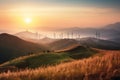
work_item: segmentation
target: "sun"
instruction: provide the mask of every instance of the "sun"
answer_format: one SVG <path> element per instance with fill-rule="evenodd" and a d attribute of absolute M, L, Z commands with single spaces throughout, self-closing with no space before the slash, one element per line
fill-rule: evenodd
<path fill-rule="evenodd" d="M 25 18 L 25 22 L 28 24 L 30 24 L 32 20 L 31 18 Z"/>

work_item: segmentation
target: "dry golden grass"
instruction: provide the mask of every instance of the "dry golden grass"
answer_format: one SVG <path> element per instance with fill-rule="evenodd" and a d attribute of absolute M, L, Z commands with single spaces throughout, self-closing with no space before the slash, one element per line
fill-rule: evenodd
<path fill-rule="evenodd" d="M 51 66 L 46 68 L 42 67 L 44 68 L 32 69 L 27 69 L 23 71 L 15 72 L 9 72 L 0 74 L 0 80 L 115 80 L 115 78 L 119 80 L 120 76 L 120 52 L 118 51 L 106 51 L 104 56 L 100 57 L 98 56 L 91 58 L 75 61 L 69 63 L 59 64 L 61 65 Z"/>

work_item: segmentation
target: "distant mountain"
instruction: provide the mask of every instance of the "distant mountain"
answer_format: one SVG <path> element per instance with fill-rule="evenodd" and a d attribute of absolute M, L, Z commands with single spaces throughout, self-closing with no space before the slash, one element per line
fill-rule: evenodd
<path fill-rule="evenodd" d="M 54 39 L 46 37 L 41 39 L 40 40 L 39 38 L 38 43 L 49 45 L 49 43 L 51 43 L 58 40 L 59 39 Z"/>
<path fill-rule="evenodd" d="M 100 49 L 113 50 L 120 50 L 120 44 L 119 44 L 115 42 L 106 40 L 99 39 L 88 37 L 86 38 L 79 39 L 81 40 L 79 41 L 81 45 L 85 45 L 86 46 Z"/>
<path fill-rule="evenodd" d="M 29 31 L 25 31 L 17 33 L 14 35 L 16 36 L 26 40 L 35 39 L 44 38 L 44 36 L 40 34 L 36 33 L 33 33 Z"/>
<path fill-rule="evenodd" d="M 0 30 L 0 34 L 2 33 L 9 32 L 7 30 Z"/>
<path fill-rule="evenodd" d="M 118 38 L 120 34 L 120 22 L 116 22 L 118 23 L 110 24 L 101 28 L 78 28 L 80 27 L 67 28 L 59 30 L 57 31 L 65 33 L 69 33 L 69 35 L 74 35 L 74 36 L 78 34 L 82 37 L 95 37 L 96 36 L 96 32 L 99 33 L 100 33 L 100 37 L 103 39 L 107 39 L 108 40 L 114 38 L 112 39 L 117 38 Z"/>
<path fill-rule="evenodd" d="M 0 63 L 2 63 L 3 62 L 11 59 L 19 56 L 26 55 L 33 52 L 37 52 L 45 50 L 45 47 L 42 45 L 40 45 L 33 43 L 25 41 L 15 36 L 9 34 L 3 33 L 4 34 L 0 34 Z"/>
<path fill-rule="evenodd" d="M 99 39 L 90 37 L 85 37 L 87 38 L 80 38 L 79 40 L 69 39 L 60 39 L 49 44 L 50 49 L 57 52 L 62 51 L 66 51 L 71 50 L 71 49 L 76 47 L 77 46 L 84 46 L 88 47 L 101 49 L 110 50 L 120 50 L 120 44 L 112 41 Z"/>
<path fill-rule="evenodd" d="M 99 30 L 101 33 L 102 34 L 101 37 L 104 36 L 102 37 L 107 37 L 108 39 L 117 38 L 119 37 L 120 33 L 120 22 L 116 22 L 118 23 L 110 24 L 108 25 Z"/>
<path fill-rule="evenodd" d="M 81 37 L 92 37 L 96 38 L 96 33 L 99 33 L 100 34 L 100 38 L 103 39 L 108 40 L 117 39 L 119 37 L 120 33 L 120 22 L 118 22 L 116 23 L 107 25 L 100 28 L 83 28 L 77 27 L 67 28 L 56 30 L 56 32 L 61 33 L 65 34 L 64 35 L 63 37 L 66 37 L 64 36 L 69 35 L 69 37 L 73 36 L 74 38 L 79 36 L 79 37 L 83 38 Z M 22 31 L 24 32 L 20 32 L 14 35 L 17 36 L 25 40 L 31 41 L 34 42 L 40 42 L 36 40 L 41 39 L 46 38 L 46 37 L 42 35 L 37 33 L 33 33 L 29 31 Z M 114 40 L 118 42 L 120 41 L 118 40 Z"/>
<path fill-rule="evenodd" d="M 111 24 L 105 27 L 106 30 L 110 32 L 106 32 L 109 33 L 110 38 L 108 39 L 115 42 L 120 43 L 120 22 L 118 22 L 114 24 Z"/>
<path fill-rule="evenodd" d="M 117 23 L 107 25 L 105 28 L 106 29 L 111 29 L 117 31 L 119 31 L 120 33 L 120 22 L 115 22 Z"/>

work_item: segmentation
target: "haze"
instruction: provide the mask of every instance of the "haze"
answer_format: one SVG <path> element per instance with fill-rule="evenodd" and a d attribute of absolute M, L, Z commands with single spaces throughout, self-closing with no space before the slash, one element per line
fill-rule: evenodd
<path fill-rule="evenodd" d="M 41 30 L 53 30 L 63 28 L 75 27 L 79 27 L 83 28 L 90 27 L 94 28 L 101 27 L 108 24 L 120 21 L 120 9 L 119 11 L 120 5 L 119 7 L 120 0 L 0 0 L 0 32 L 9 32 L 14 33 L 19 31 L 24 30 L 27 28 L 32 31 Z M 28 18 L 29 18 L 32 20 L 30 24 L 29 25 L 25 23 L 25 19 Z"/>

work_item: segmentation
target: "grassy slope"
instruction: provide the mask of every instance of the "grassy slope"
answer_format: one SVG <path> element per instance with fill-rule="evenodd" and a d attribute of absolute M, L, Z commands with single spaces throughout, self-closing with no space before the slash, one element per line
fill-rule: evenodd
<path fill-rule="evenodd" d="M 30 56 L 18 58 L 14 60 L 7 62 L 1 65 L 2 66 L 15 66 L 19 68 L 26 68 L 26 67 L 30 68 L 34 68 L 42 66 L 53 65 L 58 64 L 64 62 L 68 62 L 76 59 L 80 59 L 89 57 L 95 54 L 97 52 L 93 51 L 95 50 L 89 49 L 84 48 L 84 49 L 80 47 L 78 47 L 74 49 L 69 51 L 57 53 L 52 52 L 54 53 L 49 53 L 35 54 Z"/>
<path fill-rule="evenodd" d="M 15 59 L 11 61 L 9 61 L 1 65 L 2 66 L 15 66 L 19 68 L 26 68 L 26 67 L 30 68 L 34 68 L 42 66 L 52 65 L 60 63 L 65 61 L 69 61 L 70 60 L 71 62 L 72 58 L 71 58 L 67 55 L 63 53 L 59 54 L 55 53 L 45 53 L 43 54 L 39 54 L 33 55 L 29 57 L 30 56 L 26 57 L 21 58 L 23 57 L 21 57 L 17 59 Z"/>
<path fill-rule="evenodd" d="M 104 56 L 100 57 L 96 56 L 96 57 L 80 60 L 68 63 L 66 63 L 51 67 L 50 66 L 46 68 L 42 67 L 44 68 L 39 68 L 34 70 L 28 69 L 23 71 L 17 72 L 10 72 L 2 74 L 0 74 L 0 80 L 120 80 L 120 50 L 119 52 L 113 51 L 106 51 Z"/>

